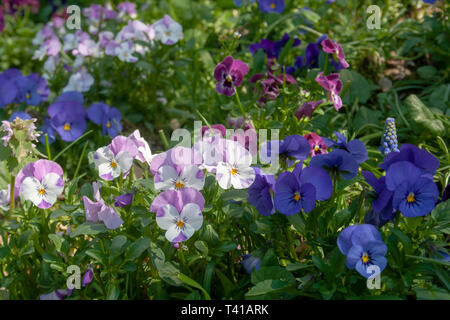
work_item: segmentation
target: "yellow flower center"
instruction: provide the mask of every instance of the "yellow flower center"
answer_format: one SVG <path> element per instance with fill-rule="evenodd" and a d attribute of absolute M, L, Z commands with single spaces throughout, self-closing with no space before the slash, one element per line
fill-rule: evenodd
<path fill-rule="evenodd" d="M 26 94 L 26 99 L 30 99 L 30 97 L 31 97 L 29 93 Z"/>
<path fill-rule="evenodd" d="M 410 203 L 415 202 L 415 198 L 414 193 L 411 192 L 407 197 L 407 202 Z"/>
<path fill-rule="evenodd" d="M 45 189 L 42 187 L 38 190 L 39 195 L 45 195 L 46 193 Z"/>
<path fill-rule="evenodd" d="M 184 187 L 184 183 L 180 181 L 177 181 L 175 185 L 176 189 L 182 189 Z"/>
<path fill-rule="evenodd" d="M 276 6 L 275 3 L 271 3 L 270 6 L 271 9 L 275 9 Z"/>
<path fill-rule="evenodd" d="M 233 175 L 236 175 L 238 172 L 239 171 L 235 168 L 234 168 L 229 172 Z"/>
<path fill-rule="evenodd" d="M 167 31 L 166 34 L 167 38 L 168 37 L 171 35 L 170 31 Z"/>
<path fill-rule="evenodd" d="M 362 263 L 368 263 L 370 259 L 367 253 L 364 253 L 362 257 L 361 256 L 361 260 L 364 262 Z"/>
<path fill-rule="evenodd" d="M 185 224 L 185 222 L 180 220 L 176 223 L 176 224 L 178 228 L 183 228 Z"/>
<path fill-rule="evenodd" d="M 114 168 L 118 167 L 117 166 L 117 162 L 113 160 L 111 163 L 111 167 Z"/>
<path fill-rule="evenodd" d="M 232 79 L 231 75 L 227 75 L 226 77 L 226 81 L 228 82 L 232 82 Z"/>
<path fill-rule="evenodd" d="M 69 123 L 66 123 L 64 126 L 64 130 L 67 131 L 71 130 L 71 127 Z"/>
<path fill-rule="evenodd" d="M 109 121 L 106 123 L 106 127 L 109 128 L 111 127 L 111 123 Z"/>
<path fill-rule="evenodd" d="M 301 197 L 299 193 L 297 191 L 294 196 L 295 201 L 299 201 Z"/>
<path fill-rule="evenodd" d="M 315 152 L 319 151 L 320 148 L 317 144 L 314 148 L 314 151 L 317 151 Z"/>

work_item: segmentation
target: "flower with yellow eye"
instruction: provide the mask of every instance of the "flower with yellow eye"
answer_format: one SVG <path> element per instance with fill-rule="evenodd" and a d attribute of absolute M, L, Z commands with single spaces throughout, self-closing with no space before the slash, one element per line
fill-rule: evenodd
<path fill-rule="evenodd" d="M 121 119 L 122 117 L 119 109 L 110 106 L 102 102 L 98 103 L 92 104 L 89 108 L 87 112 L 88 119 L 97 124 L 102 126 L 102 135 L 108 135 L 113 138 L 117 136 L 122 130 Z"/>

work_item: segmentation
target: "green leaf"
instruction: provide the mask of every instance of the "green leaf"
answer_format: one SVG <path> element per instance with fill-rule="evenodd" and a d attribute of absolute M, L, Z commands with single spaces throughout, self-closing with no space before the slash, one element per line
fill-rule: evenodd
<path fill-rule="evenodd" d="M 417 299 L 420 300 L 450 300 L 450 293 L 446 290 L 442 288 L 432 287 L 430 288 L 414 288 L 415 293 L 416 291 Z"/>
<path fill-rule="evenodd" d="M 290 285 L 285 282 L 281 280 L 265 280 L 263 281 L 258 283 L 248 291 L 245 295 L 246 299 L 247 298 L 255 297 L 271 293 L 274 293 L 281 290 Z"/>
<path fill-rule="evenodd" d="M 414 122 L 419 125 L 419 131 L 420 128 L 429 130 L 431 134 L 443 136 L 446 132 L 446 128 L 441 120 L 436 118 L 434 115 L 428 108 L 417 96 L 412 94 L 407 97 L 404 102 L 409 115 Z"/>
<path fill-rule="evenodd" d="M 228 190 L 223 193 L 220 198 L 221 198 L 221 200 L 225 202 L 230 200 L 239 201 L 246 200 L 248 196 L 247 190 L 243 189 L 231 189 L 233 190 Z"/>
<path fill-rule="evenodd" d="M 130 261 L 135 259 L 139 257 L 145 250 L 149 248 L 150 244 L 150 239 L 148 238 L 140 238 L 133 243 L 127 248 L 125 256 L 125 260 Z"/>
<path fill-rule="evenodd" d="M 198 289 L 202 291 L 204 295 L 206 300 L 211 300 L 211 298 L 204 288 L 198 283 L 194 280 L 187 276 L 182 273 L 179 273 L 178 276 L 179 279 L 184 283 L 188 285 Z"/>
<path fill-rule="evenodd" d="M 197 242 L 196 240 L 194 244 L 197 249 L 205 255 L 208 255 L 208 247 L 206 243 L 204 241 L 198 240 Z"/>
<path fill-rule="evenodd" d="M 343 83 L 344 87 L 345 87 L 347 81 L 351 82 L 350 83 L 348 89 L 343 98 L 343 102 L 346 104 L 351 104 L 355 101 L 356 97 L 360 103 L 366 103 L 370 97 L 373 89 L 368 82 L 362 75 L 355 71 L 346 69 L 340 70 L 340 78 Z"/>
<path fill-rule="evenodd" d="M 28 230 L 27 230 L 20 235 L 17 241 L 17 244 L 18 248 L 21 248 L 25 246 L 29 242 L 31 237 L 33 236 L 34 232 L 34 230 L 30 229 Z"/>
<path fill-rule="evenodd" d="M 114 237 L 112 241 L 111 248 L 111 256 L 117 256 L 121 254 L 124 250 L 125 249 L 125 245 L 127 242 L 127 238 L 123 235 L 119 235 L 115 237 Z"/>
<path fill-rule="evenodd" d="M 48 236 L 51 241 L 52 241 L 55 246 L 55 248 L 57 251 L 61 251 L 61 248 L 62 244 L 65 240 L 64 238 L 56 234 L 49 234 Z"/>
<path fill-rule="evenodd" d="M 106 300 L 116 300 L 119 298 L 120 292 L 120 291 L 117 284 L 113 283 L 110 283 L 106 285 L 107 293 Z"/>
<path fill-rule="evenodd" d="M 265 280 L 281 280 L 285 282 L 290 284 L 295 283 L 295 279 L 293 275 L 288 271 L 284 268 L 280 266 L 272 266 L 268 267 L 261 267 L 257 270 L 251 273 L 251 279 L 252 283 L 256 285 L 256 284 Z"/>
<path fill-rule="evenodd" d="M 76 229 L 71 232 L 70 237 L 72 238 L 76 237 L 80 235 L 95 235 L 101 233 L 109 231 L 103 223 L 101 223 L 85 222 L 77 227 Z"/>

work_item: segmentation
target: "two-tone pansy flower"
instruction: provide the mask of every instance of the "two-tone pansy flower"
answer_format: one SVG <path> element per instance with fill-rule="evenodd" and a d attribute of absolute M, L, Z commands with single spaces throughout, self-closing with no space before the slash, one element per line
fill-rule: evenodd
<path fill-rule="evenodd" d="M 342 106 L 342 101 L 339 95 L 342 89 L 342 82 L 339 78 L 339 74 L 335 73 L 325 76 L 324 77 L 323 72 L 319 72 L 318 76 L 315 79 L 319 84 L 323 88 L 327 91 L 329 100 L 332 102 L 337 112 Z"/>
<path fill-rule="evenodd" d="M 214 72 L 214 76 L 217 81 L 216 90 L 218 93 L 223 94 L 227 96 L 231 96 L 235 94 L 235 87 L 239 87 L 242 83 L 244 76 L 248 73 L 249 69 L 248 65 L 241 61 L 233 59 L 231 56 L 227 56 L 222 62 L 217 65 Z"/>
<path fill-rule="evenodd" d="M 110 145 L 97 149 L 93 156 L 94 163 L 98 171 L 101 178 L 108 181 L 116 178 L 121 175 L 126 176 L 131 168 L 134 159 L 138 153 L 138 150 L 134 142 L 129 138 L 122 136 L 117 136 L 112 140 Z"/>
<path fill-rule="evenodd" d="M 158 195 L 154 200 L 151 205 L 150 211 L 156 213 L 156 222 L 161 229 L 166 230 L 165 237 L 171 242 L 175 242 L 176 243 L 188 240 L 194 233 L 196 231 L 200 229 L 203 223 L 203 217 L 202 212 L 204 207 L 205 201 L 202 195 L 198 190 L 191 188 L 186 188 L 179 190 L 167 190 Z"/>
<path fill-rule="evenodd" d="M 19 173 L 16 178 L 15 188 L 16 194 L 20 194 L 25 200 L 30 200 L 33 204 L 42 209 L 48 209 L 57 201 L 57 197 L 62 194 L 64 186 L 63 171 L 60 165 L 55 162 L 47 160 L 38 160 L 38 161 L 27 164 Z"/>
<path fill-rule="evenodd" d="M 155 38 L 163 43 L 163 44 L 170 45 L 174 44 L 183 38 L 183 30 L 181 25 L 173 20 L 170 16 L 166 14 L 163 18 L 155 22 L 152 26 L 154 30 L 155 34 Z"/>
<path fill-rule="evenodd" d="M 349 65 L 345 59 L 345 55 L 343 50 L 341 46 L 335 41 L 328 38 L 322 41 L 321 44 L 323 51 L 332 55 L 334 60 L 335 59 L 341 64 L 342 68 L 347 68 L 350 66 Z"/>

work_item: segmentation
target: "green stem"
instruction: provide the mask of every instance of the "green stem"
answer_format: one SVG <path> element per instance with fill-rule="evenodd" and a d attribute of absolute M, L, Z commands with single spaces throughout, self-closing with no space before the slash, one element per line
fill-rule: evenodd
<path fill-rule="evenodd" d="M 77 176 L 81 165 L 81 163 L 83 159 L 88 145 L 88 141 L 87 140 L 84 146 L 82 151 L 81 156 L 78 162 L 74 176 L 74 180 Z"/>
<path fill-rule="evenodd" d="M 235 88 L 235 94 L 238 105 L 241 113 L 244 118 L 244 124 L 246 119 L 247 120 L 246 114 L 244 109 L 241 103 L 237 88 Z"/>
<path fill-rule="evenodd" d="M 169 144 L 163 130 L 161 129 L 158 131 L 161 139 L 161 141 L 165 150 L 168 150 L 169 148 Z"/>
<path fill-rule="evenodd" d="M 10 193 L 10 217 L 13 213 L 13 211 L 15 207 L 15 196 L 14 191 L 15 181 L 16 177 L 13 175 L 11 176 Z"/>
<path fill-rule="evenodd" d="M 327 52 L 325 55 L 324 68 L 324 72 L 323 70 L 324 75 L 327 75 L 327 71 L 329 56 Z"/>
<path fill-rule="evenodd" d="M 45 141 L 46 150 L 47 154 L 48 160 L 52 160 L 50 149 L 49 141 L 48 139 L 48 135 L 47 133 L 44 135 Z"/>

